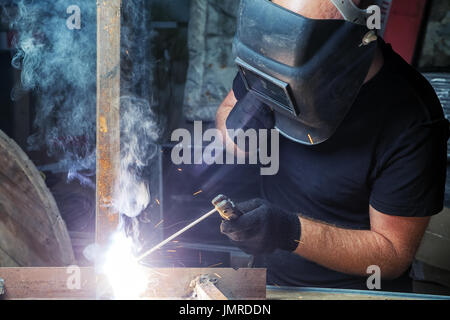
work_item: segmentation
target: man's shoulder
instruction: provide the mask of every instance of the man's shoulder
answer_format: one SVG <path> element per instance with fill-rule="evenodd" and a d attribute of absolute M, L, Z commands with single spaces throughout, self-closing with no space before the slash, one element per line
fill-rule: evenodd
<path fill-rule="evenodd" d="M 383 68 L 384 76 L 383 74 L 384 83 L 381 83 L 381 89 L 383 92 L 383 96 L 386 120 L 397 126 L 405 125 L 410 126 L 425 124 L 435 122 L 445 118 L 442 106 L 436 92 L 426 78 L 417 70 L 406 62 L 396 53 L 392 49 L 390 45 L 385 45 L 383 52 L 385 59 L 385 65 Z"/>

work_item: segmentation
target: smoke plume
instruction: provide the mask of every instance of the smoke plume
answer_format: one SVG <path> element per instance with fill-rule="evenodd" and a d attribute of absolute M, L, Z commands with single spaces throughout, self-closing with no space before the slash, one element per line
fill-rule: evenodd
<path fill-rule="evenodd" d="M 32 90 L 37 101 L 33 134 L 28 141 L 30 150 L 46 150 L 48 154 L 58 160 L 58 166 L 68 173 L 68 179 L 77 179 L 86 185 L 94 186 L 91 178 L 95 172 L 96 96 L 96 1 L 88 0 L 18 0 L 4 1 L 0 0 L 4 15 L 9 21 L 12 29 L 16 31 L 15 43 L 16 53 L 12 61 L 13 66 L 21 70 L 21 82 L 12 93 L 12 99 L 17 99 L 22 92 Z M 150 196 L 144 170 L 155 153 L 155 143 L 159 140 L 163 125 L 152 101 L 152 69 L 151 42 L 153 34 L 149 27 L 149 13 L 144 0 L 126 0 L 122 6 L 121 50 L 122 58 L 121 85 L 121 158 L 120 189 L 114 203 L 120 212 L 131 217 L 137 216 L 149 203 Z M 79 28 L 69 28 L 67 22 L 71 15 L 67 9 L 77 5 L 81 16 Z"/>

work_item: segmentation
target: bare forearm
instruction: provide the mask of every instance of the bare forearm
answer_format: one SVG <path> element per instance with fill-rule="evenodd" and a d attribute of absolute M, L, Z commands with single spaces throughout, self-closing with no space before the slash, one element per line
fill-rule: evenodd
<path fill-rule="evenodd" d="M 226 121 L 230 113 L 235 105 L 237 101 L 232 90 L 231 90 L 225 99 L 219 107 L 217 112 L 216 115 L 216 126 L 221 132 L 224 138 L 227 134 Z"/>
<path fill-rule="evenodd" d="M 224 140 L 227 152 L 234 155 L 245 156 L 244 152 L 237 148 L 237 146 L 230 137 L 228 133 L 226 125 L 226 121 L 230 113 L 236 104 L 237 100 L 235 96 L 233 91 L 231 90 L 227 96 L 218 109 L 216 116 L 216 126 L 220 131 Z"/>
<path fill-rule="evenodd" d="M 301 224 L 301 242 L 295 252 L 304 257 L 319 264 L 339 272 L 364 276 L 368 266 L 375 265 L 380 266 L 382 278 L 394 278 L 400 275 L 408 266 L 410 262 L 410 254 L 402 251 L 400 253 L 393 243 L 382 234 L 368 230 L 354 230 L 344 229 L 303 218 L 300 218 Z"/>

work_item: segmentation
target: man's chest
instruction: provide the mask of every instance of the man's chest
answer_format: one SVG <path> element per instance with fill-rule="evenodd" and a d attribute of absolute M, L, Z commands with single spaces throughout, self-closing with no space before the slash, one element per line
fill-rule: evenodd
<path fill-rule="evenodd" d="M 326 144 L 313 147 L 302 146 L 283 139 L 280 142 L 280 169 L 278 175 L 267 179 L 264 188 L 268 198 L 280 205 L 288 206 L 290 210 L 297 210 L 315 218 L 332 222 L 337 220 L 346 221 L 366 221 L 368 217 L 371 179 L 373 175 L 373 158 L 369 146 L 351 144 L 336 146 Z"/>

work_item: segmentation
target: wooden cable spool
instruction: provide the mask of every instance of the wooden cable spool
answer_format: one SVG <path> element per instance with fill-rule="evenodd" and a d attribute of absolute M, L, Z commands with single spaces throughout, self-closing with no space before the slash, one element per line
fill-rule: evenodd
<path fill-rule="evenodd" d="M 75 263 L 74 255 L 69 235 L 65 223 L 62 219 L 54 199 L 47 187 L 42 176 L 28 157 L 16 143 L 0 131 L 0 267 L 65 266 Z"/>

